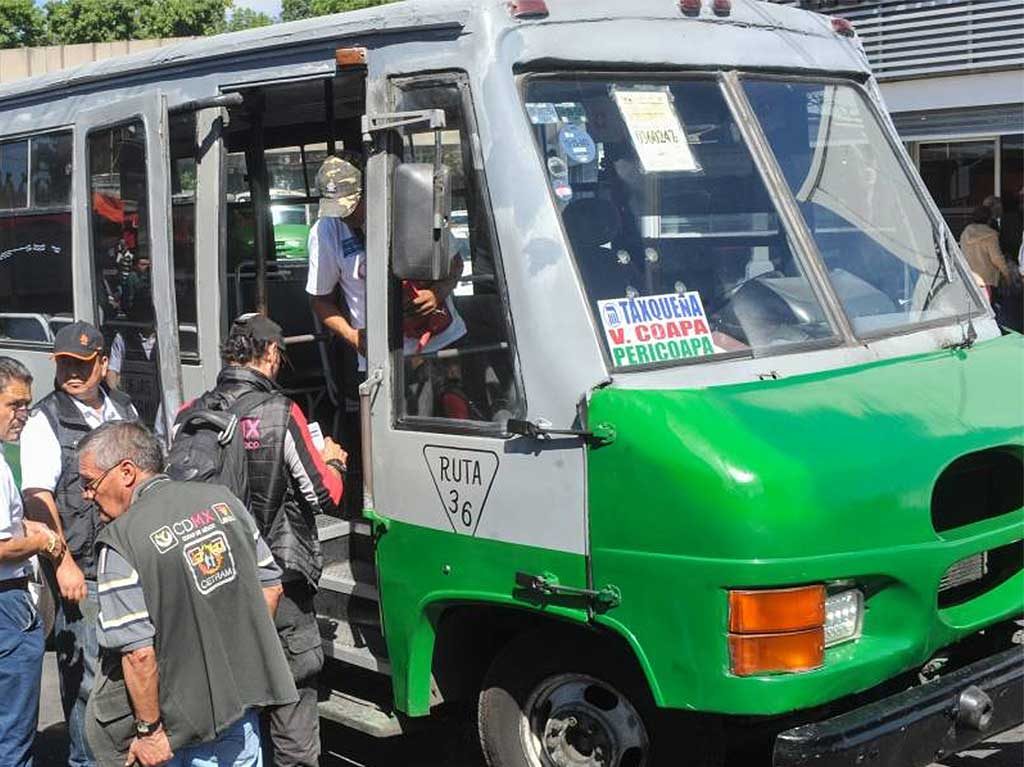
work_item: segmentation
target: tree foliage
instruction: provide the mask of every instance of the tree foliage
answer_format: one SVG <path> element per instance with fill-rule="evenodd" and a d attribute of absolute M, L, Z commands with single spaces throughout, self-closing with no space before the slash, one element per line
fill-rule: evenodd
<path fill-rule="evenodd" d="M 311 16 L 318 16 L 360 9 L 384 4 L 394 0 L 309 0 L 309 6 L 312 12 Z"/>
<path fill-rule="evenodd" d="M 201 36 L 220 33 L 225 29 L 225 14 L 232 4 L 232 0 L 148 0 L 140 3 L 140 35 L 141 39 L 169 37 Z"/>
<path fill-rule="evenodd" d="M 315 15 L 312 10 L 312 0 L 282 0 L 281 7 L 281 21 L 285 22 L 308 18 Z"/>
<path fill-rule="evenodd" d="M 41 9 L 36 6 L 32 0 L 1 0 L 0 5 L 0 48 L 41 45 L 47 42 L 45 18 Z"/>
<path fill-rule="evenodd" d="M 238 31 L 271 25 L 275 20 L 265 13 L 245 7 L 235 7 L 231 13 L 226 25 L 225 31 L 230 32 Z"/>
<path fill-rule="evenodd" d="M 55 44 L 68 44 L 92 42 L 106 42 L 131 39 L 139 36 L 139 0 L 48 0 L 44 7 L 50 39 Z"/>

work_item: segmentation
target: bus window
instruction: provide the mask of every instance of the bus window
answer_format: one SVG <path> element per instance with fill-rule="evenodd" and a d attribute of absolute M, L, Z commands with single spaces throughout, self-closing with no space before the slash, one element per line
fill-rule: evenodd
<path fill-rule="evenodd" d="M 148 225 L 146 150 L 143 125 L 138 120 L 88 134 L 88 150 L 93 264 L 100 325 L 110 350 L 109 384 L 122 389 L 130 395 L 143 421 L 150 427 L 163 420 L 159 415 L 161 398 L 155 317 L 151 285 L 151 260 Z"/>
<path fill-rule="evenodd" d="M 172 116 L 170 122 L 170 141 L 171 145 L 170 162 L 172 193 L 172 244 L 175 297 L 179 330 L 179 346 L 183 361 L 198 361 L 198 341 L 195 250 L 196 141 L 196 121 L 194 111 Z"/>
<path fill-rule="evenodd" d="M 6 341 L 50 343 L 61 322 L 69 320 L 73 313 L 70 192 L 72 145 L 71 132 L 65 131 L 0 143 L 0 252 L 0 343 Z"/>
<path fill-rule="evenodd" d="M 448 127 L 442 133 L 442 162 L 451 170 L 452 212 L 449 234 L 452 258 L 449 279 L 433 285 L 405 281 L 398 286 L 402 309 L 392 315 L 392 338 L 401 337 L 405 354 L 396 393 L 398 420 L 441 419 L 455 427 L 466 422 L 503 422 L 521 411 L 521 398 L 516 381 L 508 313 L 503 295 L 497 251 L 483 191 L 482 171 L 474 170 L 469 141 L 471 126 L 467 122 L 459 84 L 451 83 L 421 87 L 412 84 L 403 94 L 402 110 L 444 108 Z M 403 133 L 403 162 L 433 163 L 435 150 L 434 133 L 419 126 Z M 432 316 L 418 316 L 414 307 L 421 292 L 434 290 L 449 294 Z"/>

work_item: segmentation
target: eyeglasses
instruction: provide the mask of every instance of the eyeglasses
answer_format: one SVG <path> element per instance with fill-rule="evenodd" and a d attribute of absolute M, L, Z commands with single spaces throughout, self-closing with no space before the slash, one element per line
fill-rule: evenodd
<path fill-rule="evenodd" d="M 121 465 L 126 459 L 121 459 L 116 463 L 105 471 L 100 475 L 86 484 L 82 485 L 82 492 L 83 496 L 87 495 L 91 496 L 95 495 L 103 481 L 113 470 Z"/>

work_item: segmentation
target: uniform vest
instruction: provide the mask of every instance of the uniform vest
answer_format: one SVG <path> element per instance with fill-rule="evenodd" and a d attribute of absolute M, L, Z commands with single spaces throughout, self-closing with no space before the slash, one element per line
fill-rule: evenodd
<path fill-rule="evenodd" d="M 60 446 L 61 454 L 61 472 L 54 490 L 54 495 L 70 553 L 87 580 L 96 579 L 96 564 L 94 547 L 98 532 L 102 525 L 97 506 L 83 499 L 78 469 L 77 443 L 92 430 L 71 396 L 56 388 L 52 393 L 38 403 L 36 409 L 45 415 Z M 130 398 L 124 393 L 114 390 L 104 390 L 105 396 L 110 398 L 119 417 L 127 421 L 137 420 Z"/>
<path fill-rule="evenodd" d="M 155 628 L 154 650 L 158 661 L 160 709 L 172 750 L 214 740 L 251 708 L 287 704 L 297 700 L 297 692 L 259 582 L 252 519 L 234 496 L 222 486 L 191 482 L 175 482 L 161 476 L 141 485 L 129 509 L 102 529 L 98 543 L 116 549 L 137 571 L 149 616 Z M 124 754 L 131 736 L 131 727 L 115 723 L 132 710 L 125 692 L 118 654 L 105 649 L 90 719 L 104 731 L 99 739 L 90 731 L 90 742 L 105 763 L 111 750 Z"/>
<path fill-rule="evenodd" d="M 123 336 L 125 343 L 125 351 L 121 369 L 121 387 L 131 398 L 143 422 L 152 428 L 155 423 L 161 399 L 161 390 L 158 364 L 159 356 L 159 344 L 154 344 L 151 355 L 147 358 L 140 336 L 136 331 L 128 331 Z"/>
<path fill-rule="evenodd" d="M 297 576 L 316 588 L 321 574 L 323 564 L 313 511 L 293 485 L 284 457 L 285 439 L 290 418 L 291 400 L 279 393 L 247 412 L 239 414 L 246 453 L 250 495 L 250 509 L 262 535 L 288 579 Z M 217 389 L 235 398 L 252 391 L 275 392 L 276 384 L 258 372 L 240 366 L 228 366 L 218 376 Z"/>

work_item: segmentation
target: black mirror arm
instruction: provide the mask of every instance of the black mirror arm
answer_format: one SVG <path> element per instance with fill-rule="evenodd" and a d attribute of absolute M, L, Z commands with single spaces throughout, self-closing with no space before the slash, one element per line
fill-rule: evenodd
<path fill-rule="evenodd" d="M 610 444 L 615 440 L 616 433 L 613 425 L 605 423 L 599 424 L 592 430 L 564 429 L 554 429 L 547 426 L 545 422 L 540 420 L 535 422 L 524 419 L 508 419 L 506 426 L 506 433 L 541 439 L 548 439 L 554 436 L 573 436 L 583 440 L 592 446 L 598 447 Z"/>

